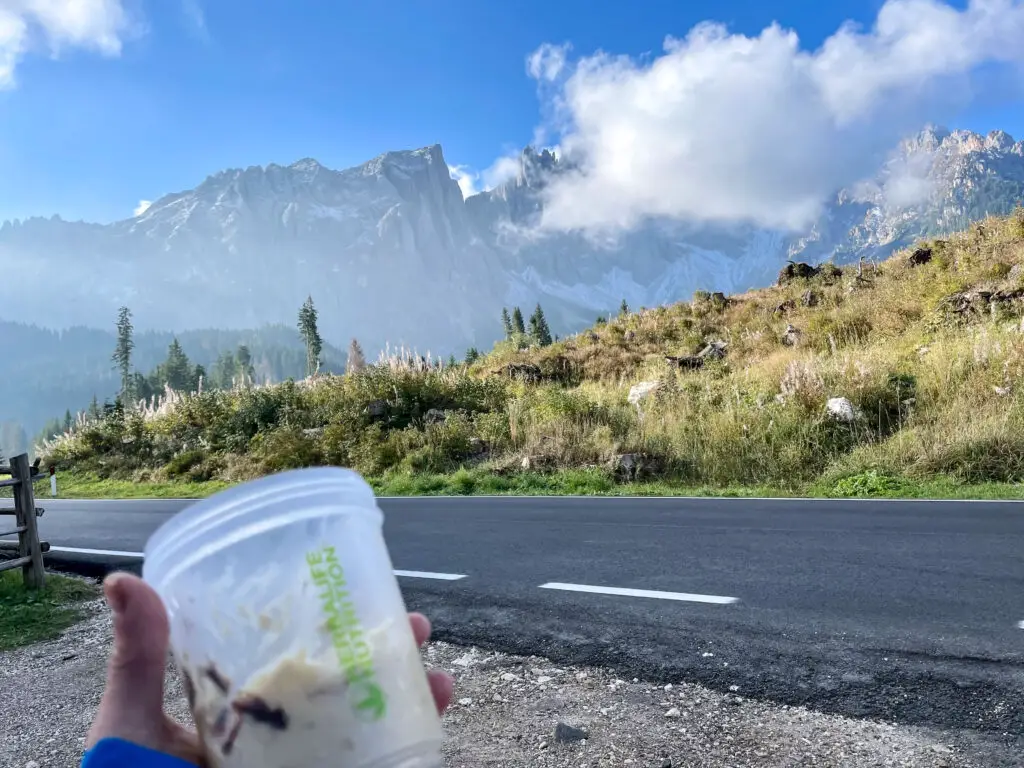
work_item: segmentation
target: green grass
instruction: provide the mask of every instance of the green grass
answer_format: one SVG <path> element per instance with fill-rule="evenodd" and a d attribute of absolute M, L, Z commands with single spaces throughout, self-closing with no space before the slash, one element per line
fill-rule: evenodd
<path fill-rule="evenodd" d="M 58 498 L 101 499 L 187 498 L 203 498 L 231 486 L 233 483 L 217 480 L 198 482 L 137 482 L 129 480 L 103 478 L 91 473 L 58 472 Z M 50 497 L 48 488 L 44 490 L 37 489 L 37 496 L 41 505 L 45 506 L 45 499 Z"/>
<path fill-rule="evenodd" d="M 526 472 L 499 474 L 480 469 L 461 469 L 449 474 L 389 474 L 368 480 L 378 496 L 455 496 L 466 495 L 555 496 L 573 495 L 655 497 L 669 496 L 755 498 L 860 498 L 980 500 L 1024 499 L 1024 484 L 1002 483 L 964 483 L 951 478 L 941 477 L 918 481 L 881 475 L 873 471 L 841 478 L 832 482 L 822 480 L 792 488 L 769 486 L 695 486 L 661 480 L 648 482 L 619 483 L 602 470 L 564 470 L 546 474 Z M 219 481 L 170 483 L 140 483 L 64 473 L 60 483 L 60 498 L 99 498 L 122 499 L 155 498 L 202 498 L 229 487 L 230 483 Z"/>
<path fill-rule="evenodd" d="M 24 586 L 22 574 L 19 569 L 0 573 L 0 651 L 6 650 L 54 638 L 83 618 L 82 603 L 95 599 L 100 595 L 99 586 L 87 581 L 51 573 L 46 574 L 46 587 L 40 591 L 27 591 Z"/>

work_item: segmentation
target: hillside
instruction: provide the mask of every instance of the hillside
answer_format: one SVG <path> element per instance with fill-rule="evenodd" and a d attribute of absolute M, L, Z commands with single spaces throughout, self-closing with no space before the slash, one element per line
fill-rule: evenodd
<path fill-rule="evenodd" d="M 494 188 L 463 199 L 440 146 L 389 152 L 350 169 L 334 170 L 308 158 L 285 166 L 274 164 L 216 171 L 194 188 L 164 195 L 138 216 L 104 225 L 42 218 L 0 224 L 0 263 L 12 269 L 32 263 L 21 281 L 0 281 L 0 302 L 5 316 L 51 328 L 92 325 L 128 304 L 139 329 L 254 328 L 269 323 L 293 324 L 294 309 L 311 293 L 320 310 L 325 338 L 340 346 L 356 335 L 369 350 L 389 342 L 456 355 L 470 345 L 489 346 L 500 332 L 496 312 L 503 305 L 544 306 L 554 329 L 577 330 L 626 301 L 651 306 L 680 301 L 699 289 L 736 293 L 768 284 L 787 259 L 856 261 L 858 257 L 883 258 L 918 238 L 958 230 L 987 215 L 1007 215 L 1024 197 L 1024 143 L 996 130 L 987 135 L 931 128 L 899 145 L 880 168 L 863 168 L 864 182 L 837 192 L 806 231 L 782 232 L 745 225 L 653 220 L 613 238 L 577 232 L 539 232 L 536 225 L 547 203 L 545 190 L 553 177 L 574 171 L 570 160 L 527 148 L 519 158 L 518 173 Z"/>
<path fill-rule="evenodd" d="M 3 353 L 0 382 L 0 423 L 18 423 L 29 436 L 36 434 L 48 420 L 86 407 L 94 396 L 101 402 L 115 397 L 119 387 L 118 374 L 110 358 L 115 345 L 114 331 L 80 327 L 56 331 L 25 324 L 0 320 L 0 337 Z M 305 372 L 305 347 L 292 326 L 270 326 L 254 330 L 203 329 L 183 332 L 176 335 L 189 359 L 211 371 L 219 355 L 246 344 L 252 352 L 257 381 L 281 381 L 290 377 L 302 377 Z M 135 336 L 134 364 L 139 371 L 149 372 L 166 357 L 168 347 L 175 335 L 168 332 L 142 332 Z M 344 354 L 328 344 L 324 350 L 325 368 L 338 371 L 344 369 Z M 114 315 L 110 315 L 112 329 Z"/>
<path fill-rule="evenodd" d="M 324 463 L 350 465 L 391 490 L 547 488 L 609 491 L 618 483 L 652 481 L 687 488 L 733 489 L 756 486 L 797 493 L 810 489 L 839 494 L 887 492 L 938 479 L 948 483 L 1021 482 L 1024 467 L 1024 208 L 1004 219 L 988 219 L 948 238 L 928 240 L 877 265 L 789 265 L 776 286 L 733 297 L 699 292 L 691 302 L 629 312 L 549 346 L 518 348 L 526 339 L 507 340 L 471 365 L 440 367 L 407 355 L 392 355 L 356 374 L 179 399 L 147 412 L 85 425 L 48 447 L 48 455 L 75 473 L 137 481 L 234 481 L 290 467 Z"/>

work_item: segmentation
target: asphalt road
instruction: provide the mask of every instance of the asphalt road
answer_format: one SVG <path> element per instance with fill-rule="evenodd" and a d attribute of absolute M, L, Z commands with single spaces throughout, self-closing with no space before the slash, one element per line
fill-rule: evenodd
<path fill-rule="evenodd" d="M 469 498 L 382 499 L 386 536 L 409 607 L 430 615 L 438 638 L 514 652 L 543 655 L 558 662 L 610 665 L 622 674 L 663 682 L 696 681 L 718 689 L 837 713 L 981 732 L 987 737 L 1021 743 L 1024 722 L 1024 504 L 1006 503 L 587 498 Z M 147 536 L 187 501 L 61 501 L 45 499 L 40 532 L 54 547 L 52 564 L 95 573 L 115 567 L 136 568 Z M 64 551 L 60 548 L 114 551 L 124 555 Z"/>

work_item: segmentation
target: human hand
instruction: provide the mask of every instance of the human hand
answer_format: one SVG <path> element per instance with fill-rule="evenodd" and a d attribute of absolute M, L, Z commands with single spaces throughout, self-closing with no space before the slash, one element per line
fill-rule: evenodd
<path fill-rule="evenodd" d="M 169 646 L 169 621 L 163 604 L 156 592 L 142 579 L 127 573 L 113 573 L 103 582 L 106 597 L 114 615 L 114 646 L 109 663 L 105 690 L 98 710 L 86 739 L 87 750 L 104 738 L 118 738 L 201 765 L 205 761 L 197 734 L 170 718 L 163 710 L 165 673 Z M 447 707 L 452 696 L 453 681 L 447 674 L 434 670 L 428 673 L 429 684 L 439 713 Z M 430 636 L 430 623 L 423 615 L 410 613 L 410 621 L 417 644 L 422 646 Z"/>

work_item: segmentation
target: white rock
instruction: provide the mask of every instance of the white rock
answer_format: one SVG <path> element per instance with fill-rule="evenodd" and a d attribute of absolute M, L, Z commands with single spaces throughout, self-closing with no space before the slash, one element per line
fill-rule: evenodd
<path fill-rule="evenodd" d="M 551 681 L 553 679 L 551 676 L 543 675 L 537 678 L 536 681 L 537 684 L 544 684 Z"/>
<path fill-rule="evenodd" d="M 673 684 L 669 683 L 664 686 L 663 690 L 668 691 L 672 690 L 673 686 Z"/>
<path fill-rule="evenodd" d="M 468 706 L 472 704 L 473 703 L 473 699 L 468 697 L 467 698 L 463 698 L 459 699 L 459 704 L 463 706 Z"/>
<path fill-rule="evenodd" d="M 521 678 L 515 674 L 506 672 L 501 675 L 501 680 L 507 682 L 512 682 L 519 681 Z"/>
<path fill-rule="evenodd" d="M 857 420 L 858 415 L 857 410 L 853 405 L 851 401 L 844 397 L 833 397 L 828 400 L 826 404 L 826 411 L 830 416 L 839 421 L 847 423 L 851 423 Z"/>
<path fill-rule="evenodd" d="M 633 405 L 637 405 L 642 401 L 648 397 L 659 388 L 661 382 L 655 381 L 643 381 L 632 386 L 629 391 L 627 398 L 628 402 Z"/>
<path fill-rule="evenodd" d="M 681 715 L 680 711 L 677 707 L 673 707 L 665 712 L 665 717 L 672 718 L 678 717 Z"/>

